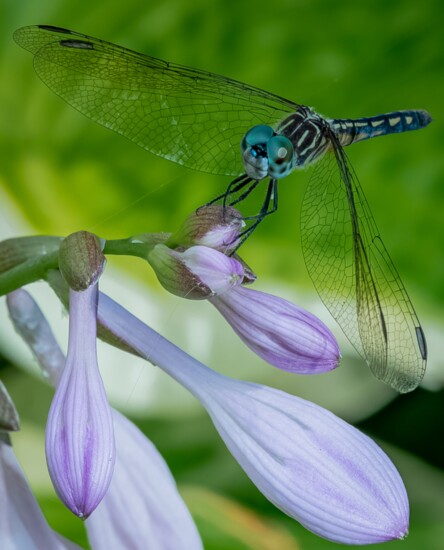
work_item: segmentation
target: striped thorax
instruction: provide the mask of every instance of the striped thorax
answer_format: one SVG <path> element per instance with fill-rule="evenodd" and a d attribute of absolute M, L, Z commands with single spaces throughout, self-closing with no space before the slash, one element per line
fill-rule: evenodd
<path fill-rule="evenodd" d="M 324 154 L 330 146 L 329 134 L 331 133 L 331 128 L 325 119 L 307 107 L 301 107 L 299 110 L 288 117 L 282 122 L 278 129 L 278 133 L 286 137 L 292 142 L 295 154 L 295 158 L 294 167 L 302 167 L 314 161 Z"/>

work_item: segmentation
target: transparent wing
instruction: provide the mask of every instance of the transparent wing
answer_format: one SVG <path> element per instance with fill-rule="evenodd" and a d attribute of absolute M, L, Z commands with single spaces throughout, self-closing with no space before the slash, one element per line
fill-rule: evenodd
<path fill-rule="evenodd" d="M 267 124 L 274 127 L 288 114 L 297 110 L 298 105 L 277 96 L 228 78 L 170 63 L 100 40 L 69 30 L 46 26 L 32 26 L 18 29 L 14 34 L 15 42 L 35 55 L 34 66 L 38 75 L 48 87 L 79 111 L 96 122 L 121 134 L 153 153 L 193 169 L 221 175 L 239 175 L 243 171 L 239 146 L 246 131 L 256 124 Z"/>
<path fill-rule="evenodd" d="M 375 376 L 402 393 L 415 389 L 424 375 L 427 355 L 425 338 L 420 324 L 404 286 L 382 241 L 361 187 L 348 162 L 344 152 L 339 144 L 332 144 L 332 149 L 315 167 L 303 200 L 301 218 L 302 248 L 307 269 L 322 300 L 356 349 L 366 360 Z"/>

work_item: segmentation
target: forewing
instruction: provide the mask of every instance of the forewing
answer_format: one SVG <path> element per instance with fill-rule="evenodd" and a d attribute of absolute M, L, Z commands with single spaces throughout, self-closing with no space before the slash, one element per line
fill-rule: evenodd
<path fill-rule="evenodd" d="M 362 189 L 348 162 L 344 152 L 340 146 L 332 143 L 332 150 L 315 166 L 303 200 L 301 218 L 302 248 L 307 269 L 322 300 L 353 345 L 366 360 L 375 376 L 402 393 L 415 389 L 424 376 L 427 355 L 425 337 L 410 299 L 380 236 Z"/>
<path fill-rule="evenodd" d="M 121 134 L 153 153 L 193 169 L 215 174 L 238 175 L 243 171 L 240 150 L 240 143 L 245 133 L 255 124 L 267 124 L 274 127 L 288 114 L 297 110 L 299 106 L 275 95 L 222 76 L 170 63 L 100 40 L 75 32 L 48 26 L 32 26 L 18 29 L 13 36 L 19 45 L 33 53 L 35 70 L 48 87 L 79 111 L 96 122 Z"/>

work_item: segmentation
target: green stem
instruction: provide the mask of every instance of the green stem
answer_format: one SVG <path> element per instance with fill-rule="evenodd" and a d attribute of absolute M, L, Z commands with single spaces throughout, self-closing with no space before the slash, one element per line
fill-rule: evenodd
<path fill-rule="evenodd" d="M 58 249 L 57 251 L 47 255 L 32 258 L 8 270 L 0 275 L 0 295 L 4 295 L 17 289 L 25 285 L 45 278 L 47 271 L 50 269 L 58 267 Z"/>
<path fill-rule="evenodd" d="M 54 237 L 36 238 L 27 238 L 13 239 L 0 243 L 0 251 L 4 260 L 0 265 L 4 271 L 0 271 L 0 297 L 25 285 L 45 278 L 49 269 L 58 269 L 59 249 L 61 239 Z M 156 244 L 163 243 L 171 236 L 166 233 L 146 234 L 125 239 L 107 240 L 103 252 L 107 254 L 136 256 L 146 260 L 149 253 Z M 40 249 L 45 250 L 43 255 Z M 25 260 L 17 264 L 21 259 Z M 13 265 L 8 269 L 9 265 Z"/>
<path fill-rule="evenodd" d="M 156 234 L 146 234 L 125 239 L 106 240 L 105 246 L 103 252 L 106 256 L 108 254 L 121 255 L 127 255 L 139 257 L 146 260 L 149 253 L 157 244 L 164 243 L 170 237 L 170 233 L 158 233 Z"/>

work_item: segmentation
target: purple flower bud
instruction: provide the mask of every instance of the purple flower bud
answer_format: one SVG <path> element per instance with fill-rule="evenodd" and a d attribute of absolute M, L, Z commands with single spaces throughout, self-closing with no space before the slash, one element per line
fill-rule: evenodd
<path fill-rule="evenodd" d="M 188 217 L 178 232 L 172 235 L 167 243 L 171 248 L 182 247 L 187 247 L 195 245 L 201 245 L 219 250 L 227 254 L 237 246 L 240 236 L 245 224 L 239 211 L 230 206 L 224 207 L 220 205 L 210 205 L 201 207 Z"/>
<path fill-rule="evenodd" d="M 328 411 L 312 403 L 268 387 L 212 375 L 193 382 L 201 387 L 198 391 L 217 429 L 230 451 L 262 493 L 281 510 L 298 521 L 315 534 L 338 543 L 364 545 L 405 537 L 408 531 L 409 517 L 408 498 L 401 478 L 391 461 L 372 440 Z"/>
<path fill-rule="evenodd" d="M 243 266 L 237 260 L 206 246 L 193 246 L 183 251 L 174 250 L 162 244 L 157 244 L 147 257 L 163 287 L 170 292 L 181 297 L 192 299 L 204 299 L 225 292 L 234 286 L 242 282 L 244 274 Z"/>
<path fill-rule="evenodd" d="M 279 368 L 300 374 L 314 374 L 328 371 L 337 367 L 340 359 L 339 347 L 331 331 L 315 316 L 291 303 L 278 297 L 248 288 L 238 286 L 225 293 L 214 297 L 209 300 L 225 318 L 246 345 L 266 361 Z"/>
<path fill-rule="evenodd" d="M 115 453 L 112 416 L 98 367 L 96 352 L 96 333 L 98 288 L 96 283 L 82 292 L 70 291 L 70 317 L 68 351 L 66 363 L 49 412 L 46 430 L 46 454 L 49 473 L 58 496 L 73 513 L 82 518 L 88 517 L 101 501 L 107 490 L 113 473 Z"/>

